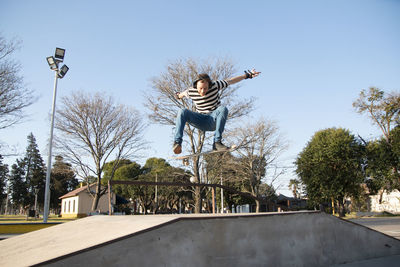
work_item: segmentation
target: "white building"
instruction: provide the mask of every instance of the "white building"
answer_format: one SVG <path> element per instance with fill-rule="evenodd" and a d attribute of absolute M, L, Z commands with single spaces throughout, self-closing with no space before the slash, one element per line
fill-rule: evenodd
<path fill-rule="evenodd" d="M 396 214 L 400 214 L 400 193 L 397 189 L 388 194 L 386 190 L 383 192 L 381 204 L 380 201 L 380 194 L 376 195 L 371 195 L 370 198 L 370 208 L 371 212 L 384 212 L 384 211 Z"/>
<path fill-rule="evenodd" d="M 87 216 L 92 211 L 91 209 L 93 200 L 92 196 L 88 193 L 88 186 L 81 186 L 81 187 L 66 194 L 60 197 L 61 201 L 61 214 L 63 218 L 79 218 Z M 99 201 L 98 206 L 96 211 L 103 212 L 108 212 L 109 208 L 108 191 L 103 195 L 102 195 Z M 115 204 L 116 197 L 114 193 L 112 193 L 112 203 Z M 96 184 L 92 184 L 90 187 L 91 192 L 94 192 Z"/>

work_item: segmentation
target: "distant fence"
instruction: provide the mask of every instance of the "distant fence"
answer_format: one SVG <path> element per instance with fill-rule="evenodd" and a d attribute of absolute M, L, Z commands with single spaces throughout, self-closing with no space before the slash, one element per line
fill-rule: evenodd
<path fill-rule="evenodd" d="M 109 181 L 108 184 L 109 211 L 109 214 L 112 215 L 111 200 L 112 185 L 120 184 L 123 185 L 133 185 L 156 186 L 160 186 L 183 187 L 211 187 L 212 195 L 212 212 L 216 214 L 215 201 L 215 192 L 217 187 L 225 190 L 231 193 L 235 194 L 255 200 L 264 201 L 265 199 L 251 195 L 250 193 L 242 192 L 236 190 L 230 187 L 218 184 L 199 183 L 167 182 L 159 182 L 137 181 Z"/>

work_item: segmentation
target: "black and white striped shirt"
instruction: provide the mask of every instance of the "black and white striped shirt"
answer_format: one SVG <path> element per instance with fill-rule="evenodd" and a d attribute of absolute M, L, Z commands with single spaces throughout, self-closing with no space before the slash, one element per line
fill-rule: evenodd
<path fill-rule="evenodd" d="M 216 109 L 220 104 L 220 95 L 219 91 L 227 87 L 228 86 L 228 82 L 224 80 L 218 80 L 213 82 L 205 95 L 203 96 L 200 95 L 197 89 L 192 87 L 183 92 L 185 96 L 192 99 L 196 107 L 197 112 L 204 114 L 206 114 Z"/>

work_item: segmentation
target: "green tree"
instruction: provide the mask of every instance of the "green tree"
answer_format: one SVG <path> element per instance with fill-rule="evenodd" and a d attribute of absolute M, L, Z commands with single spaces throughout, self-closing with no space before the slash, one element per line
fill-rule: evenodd
<path fill-rule="evenodd" d="M 10 185 L 10 191 L 11 201 L 15 209 L 19 209 L 20 211 L 24 207 L 29 203 L 28 198 L 28 187 L 25 181 L 25 173 L 24 162 L 20 160 L 17 159 L 16 163 L 12 165 L 9 179 Z"/>
<path fill-rule="evenodd" d="M 372 193 L 375 193 L 381 189 L 388 190 L 399 188 L 400 182 L 400 170 L 398 157 L 399 143 L 400 107 L 400 92 L 385 93 L 384 91 L 374 87 L 370 87 L 368 91 L 364 90 L 361 91 L 358 99 L 354 101 L 353 106 L 358 113 L 362 114 L 366 113 L 371 118 L 372 122 L 378 126 L 381 130 L 384 138 L 381 140 L 367 142 L 367 159 L 368 161 L 367 174 L 371 176 L 367 184 Z M 381 197 L 383 192 L 382 190 Z"/>
<path fill-rule="evenodd" d="M 32 206 L 34 205 L 35 195 L 35 189 L 38 189 L 38 203 L 43 205 L 44 201 L 45 175 L 45 165 L 38 149 L 35 138 L 32 133 L 27 136 L 28 144 L 25 155 L 22 159 L 18 159 L 16 164 L 13 163 L 10 178 L 11 189 L 13 204 L 21 207 Z"/>
<path fill-rule="evenodd" d="M 396 184 L 396 188 L 400 191 L 400 124 L 394 128 L 391 132 L 390 138 L 391 142 L 390 149 L 391 147 L 391 152 L 393 156 L 392 159 L 393 164 L 393 168 L 392 177 Z"/>
<path fill-rule="evenodd" d="M 44 162 L 40 154 L 34 135 L 31 133 L 27 136 L 28 144 L 24 159 L 23 157 L 25 176 L 25 181 L 27 185 L 28 194 L 29 202 L 32 206 L 34 203 L 35 193 L 35 189 L 38 189 L 38 201 L 39 205 L 44 205 L 45 182 L 46 174 L 46 170 Z"/>
<path fill-rule="evenodd" d="M 73 169 L 70 163 L 65 162 L 63 156 L 57 155 L 51 171 L 51 181 L 50 185 L 51 191 L 50 198 L 50 208 L 57 210 L 56 214 L 60 209 L 60 202 L 59 197 L 75 189 L 79 184 L 79 182 Z"/>
<path fill-rule="evenodd" d="M 182 169 L 170 166 L 164 159 L 158 158 L 148 158 L 143 168 L 139 164 L 126 159 L 121 159 L 119 162 L 115 171 L 113 180 L 124 181 L 138 181 L 136 180 L 152 182 L 158 181 L 163 182 L 171 182 L 184 181 L 188 182 L 190 176 Z M 149 211 L 156 213 L 160 211 L 165 212 L 170 212 L 174 206 L 177 206 L 177 202 L 182 199 L 188 199 L 187 197 L 188 193 L 174 187 L 160 186 L 157 187 L 157 199 L 156 196 L 156 186 L 134 185 L 114 185 L 112 189 L 114 193 L 127 199 L 138 200 L 139 204 L 146 214 Z M 109 162 L 105 164 L 103 179 L 103 185 L 106 185 L 110 177 L 110 175 L 116 163 L 114 162 Z"/>
<path fill-rule="evenodd" d="M 3 164 L 3 158 L 1 154 L 0 157 L 0 206 L 2 206 L 7 195 L 5 191 L 6 189 L 6 183 L 8 179 L 9 170 L 7 164 Z"/>
<path fill-rule="evenodd" d="M 400 144 L 400 126 L 398 126 L 392 130 L 390 134 L 390 142 L 389 144 L 385 138 L 378 140 L 368 141 L 366 148 L 366 154 L 367 162 L 365 170 L 365 173 L 368 178 L 367 185 L 371 194 L 376 194 L 380 193 L 382 198 L 384 190 L 390 191 L 394 189 L 400 189 L 400 154 L 399 150 Z"/>
<path fill-rule="evenodd" d="M 133 181 L 138 179 L 138 178 L 143 172 L 141 165 L 128 159 L 121 159 L 117 165 L 114 175 L 113 180 L 120 181 Z M 133 197 L 132 194 L 131 185 L 114 185 L 111 190 L 118 195 L 125 198 L 125 199 L 129 199 Z M 112 161 L 105 164 L 104 171 L 103 181 L 102 182 L 104 186 L 106 186 L 111 177 L 111 174 L 116 163 Z"/>
<path fill-rule="evenodd" d="M 142 201 L 147 204 L 147 208 L 152 208 L 153 213 L 170 213 L 174 209 L 178 207 L 180 201 L 184 205 L 191 202 L 192 198 L 191 196 L 192 190 L 188 188 L 181 187 L 157 186 L 157 191 L 155 187 L 147 188 L 141 186 L 137 188 Z M 143 168 L 144 170 L 143 174 L 140 176 L 140 180 L 164 182 L 189 182 L 191 174 L 180 168 L 175 168 L 165 161 L 165 159 L 159 158 L 148 158 Z"/>
<path fill-rule="evenodd" d="M 400 125 L 397 126 L 397 127 L 392 130 L 390 139 L 391 139 L 392 144 L 391 146 L 394 160 L 394 164 L 397 164 L 397 170 L 400 170 Z"/>
<path fill-rule="evenodd" d="M 298 156 L 295 163 L 297 165 L 296 172 L 300 178 L 310 202 L 316 204 L 321 204 L 325 202 L 337 201 L 339 204 L 339 215 L 344 217 L 345 213 L 344 205 L 346 197 L 358 197 L 361 192 L 361 184 L 364 179 L 361 165 L 363 157 L 363 147 L 357 139 L 347 130 L 340 128 L 331 128 L 316 132 L 305 148 Z"/>

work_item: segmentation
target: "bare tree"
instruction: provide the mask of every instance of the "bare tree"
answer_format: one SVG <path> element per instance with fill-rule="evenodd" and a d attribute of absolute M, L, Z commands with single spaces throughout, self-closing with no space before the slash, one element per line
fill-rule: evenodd
<path fill-rule="evenodd" d="M 8 41 L 2 36 L 0 34 L 0 130 L 11 126 L 21 121 L 24 115 L 23 109 L 35 102 L 32 91 L 26 88 L 23 82 L 23 78 L 20 73 L 21 69 L 21 65 L 10 57 L 15 51 L 19 49 L 21 42 L 16 40 Z"/>
<path fill-rule="evenodd" d="M 231 138 L 233 139 L 235 143 L 240 144 L 237 152 L 239 155 L 239 161 L 236 167 L 236 179 L 238 179 L 245 185 L 244 188 L 249 188 L 249 193 L 256 197 L 262 197 L 267 193 L 268 198 L 268 192 L 266 192 L 265 182 L 267 177 L 267 171 L 272 172 L 270 173 L 271 181 L 268 187 L 273 188 L 273 182 L 281 175 L 282 175 L 285 169 L 277 167 L 277 161 L 278 157 L 288 146 L 286 141 L 280 135 L 277 127 L 274 122 L 262 118 L 257 121 L 243 125 L 233 130 Z M 260 208 L 260 201 L 256 199 L 256 212 L 259 212 Z"/>
<path fill-rule="evenodd" d="M 152 91 L 146 94 L 146 106 L 150 111 L 149 116 L 152 121 L 165 125 L 175 125 L 175 121 L 178 111 L 183 108 L 195 110 L 194 104 L 189 99 L 175 100 L 175 92 L 181 92 L 192 86 L 192 83 L 196 78 L 199 73 L 208 73 L 212 80 L 217 80 L 230 78 L 236 72 L 232 61 L 226 58 L 220 58 L 203 61 L 188 58 L 174 61 L 168 64 L 165 71 L 151 80 Z M 227 126 L 231 123 L 232 119 L 237 119 L 246 115 L 253 110 L 253 105 L 254 99 L 247 100 L 235 98 L 235 94 L 239 87 L 231 85 L 221 91 L 221 102 L 229 109 L 229 118 Z M 191 153 L 196 153 L 201 152 L 206 141 L 206 134 L 187 124 L 185 131 L 187 138 L 184 142 Z M 199 157 L 194 157 L 191 165 L 194 176 L 197 183 L 201 181 L 200 176 L 201 162 Z M 201 188 L 194 188 L 195 212 L 200 214 L 201 210 Z"/>
<path fill-rule="evenodd" d="M 289 184 L 288 186 L 291 191 L 292 189 L 293 197 L 296 199 L 300 199 L 301 197 L 300 191 L 301 189 L 301 181 L 296 179 L 290 179 Z"/>
<path fill-rule="evenodd" d="M 92 210 L 96 209 L 101 195 L 105 193 L 106 189 L 101 188 L 102 173 L 106 162 L 112 158 L 114 165 L 111 172 L 110 179 L 111 181 L 121 158 L 130 158 L 141 149 L 144 148 L 143 138 L 142 134 L 145 126 L 140 115 L 135 109 L 127 107 L 121 104 L 115 104 L 113 98 L 109 97 L 104 97 L 98 93 L 92 95 L 81 93 L 75 93 L 70 96 L 62 98 L 62 106 L 57 113 L 57 120 L 55 128 L 58 130 L 57 146 L 62 149 L 71 162 L 78 167 L 78 174 L 84 178 L 95 176 L 97 181 L 96 192 L 92 195 L 94 199 L 93 201 Z"/>
<path fill-rule="evenodd" d="M 387 142 L 390 144 L 390 133 L 393 127 L 400 124 L 400 92 L 393 92 L 387 95 L 385 95 L 384 91 L 374 87 L 370 87 L 368 91 L 364 90 L 361 91 L 358 99 L 353 102 L 353 106 L 357 112 L 361 114 L 366 113 L 369 115 L 374 124 L 376 124 L 381 130 Z"/>

